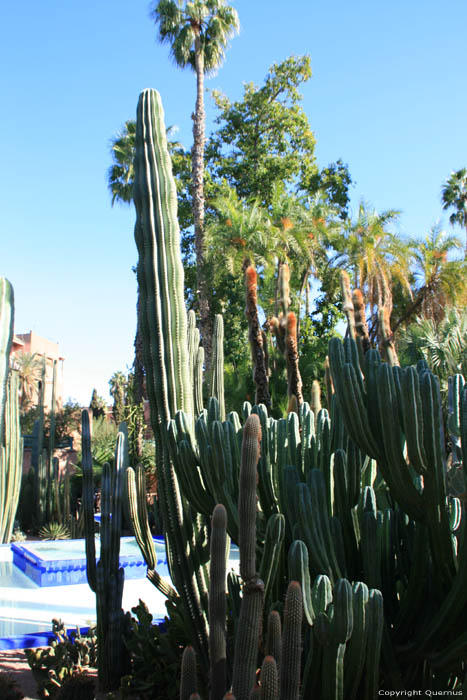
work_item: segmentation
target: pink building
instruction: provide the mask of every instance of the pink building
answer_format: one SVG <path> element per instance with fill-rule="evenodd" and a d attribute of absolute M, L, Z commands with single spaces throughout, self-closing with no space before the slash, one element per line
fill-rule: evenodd
<path fill-rule="evenodd" d="M 28 333 L 24 334 L 15 334 L 13 340 L 11 354 L 15 356 L 22 353 L 26 353 L 35 354 L 39 360 L 44 357 L 46 358 L 46 373 L 44 403 L 46 410 L 50 409 L 52 400 L 53 363 L 57 360 L 56 392 L 57 408 L 63 405 L 63 365 L 65 358 L 59 353 L 59 344 L 49 340 L 38 335 L 32 331 Z M 37 393 L 33 398 L 33 403 L 37 403 Z"/>

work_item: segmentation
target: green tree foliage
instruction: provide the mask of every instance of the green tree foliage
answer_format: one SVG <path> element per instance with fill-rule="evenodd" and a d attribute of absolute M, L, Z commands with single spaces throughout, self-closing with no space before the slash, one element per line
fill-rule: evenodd
<path fill-rule="evenodd" d="M 441 199 L 444 210 L 454 209 L 450 216 L 449 220 L 452 225 L 458 224 L 464 228 L 467 234 L 467 168 L 463 168 L 457 171 L 453 171 L 447 181 L 443 186 Z M 465 251 L 467 256 L 467 239 Z"/>
<path fill-rule="evenodd" d="M 465 305 L 467 298 L 467 289 L 466 264 L 465 260 L 452 259 L 452 253 L 462 248 L 460 240 L 454 236 L 449 236 L 435 224 L 423 241 L 413 242 L 413 268 L 415 281 L 414 298 L 396 325 L 396 327 L 402 323 L 406 324 L 412 316 L 417 315 L 438 322 L 442 320 L 449 308 L 458 305 Z"/>
<path fill-rule="evenodd" d="M 79 431 L 81 419 L 81 407 L 78 403 L 71 401 L 67 401 L 62 407 L 57 409 L 55 413 L 55 445 L 59 445 L 64 439 L 70 437 L 77 431 Z M 38 406 L 31 406 L 25 411 L 20 416 L 21 431 L 23 435 L 32 435 L 33 431 L 34 423 L 39 417 L 40 410 Z M 50 433 L 50 416 L 46 413 L 44 419 L 44 427 L 45 443 L 47 446 Z"/>
<path fill-rule="evenodd" d="M 458 373 L 466 375 L 467 371 L 467 349 L 465 341 L 467 334 L 467 310 L 451 307 L 441 322 L 437 322 L 430 318 L 420 317 L 406 329 L 399 342 L 399 348 L 400 356 L 404 364 L 414 364 L 420 359 L 425 359 L 431 371 L 439 377 L 442 390 L 446 392 L 448 377 Z"/>
<path fill-rule="evenodd" d="M 99 396 L 96 389 L 94 387 L 89 407 L 92 411 L 93 418 L 97 419 L 98 418 L 105 417 L 106 413 L 106 403 L 103 397 Z"/>
<path fill-rule="evenodd" d="M 112 206 L 117 202 L 127 204 L 131 204 L 133 200 L 133 187 L 134 175 L 133 162 L 134 156 L 136 124 L 135 120 L 127 120 L 121 130 L 111 141 L 111 154 L 113 163 L 109 168 L 107 175 L 108 186 L 112 196 Z"/>
<path fill-rule="evenodd" d="M 338 264 L 347 267 L 352 276 L 353 286 L 361 290 L 373 320 L 377 318 L 378 309 L 385 308 L 391 314 L 393 306 L 393 287 L 397 282 L 411 296 L 410 278 L 411 246 L 409 242 L 399 237 L 392 227 L 397 221 L 399 212 L 395 210 L 388 210 L 381 213 L 371 209 L 362 202 L 359 207 L 357 219 L 346 224 L 344 237 L 336 236 L 333 241 L 335 249 L 343 255 Z"/>
<path fill-rule="evenodd" d="M 35 391 L 37 391 L 41 377 L 42 365 L 42 361 L 40 357 L 37 353 L 22 352 L 15 354 L 14 363 L 18 373 L 20 394 L 20 410 L 23 414 L 30 407 Z"/>
<path fill-rule="evenodd" d="M 112 411 L 114 420 L 117 427 L 124 419 L 127 388 L 127 377 L 120 371 L 113 374 L 109 381 L 110 393 L 114 401 Z"/>
<path fill-rule="evenodd" d="M 311 77 L 310 56 L 290 57 L 278 64 L 272 64 L 263 86 L 259 87 L 250 82 L 245 85 L 243 99 L 232 102 L 220 91 L 212 91 L 214 101 L 220 112 L 215 122 L 218 126 L 207 147 L 207 154 L 215 179 L 225 178 L 241 198 L 257 197 L 261 203 L 267 205 L 271 202 L 274 184 L 281 181 L 287 188 L 295 188 L 310 195 L 322 188 L 326 191 L 331 202 L 340 206 L 342 211 L 346 211 L 348 200 L 347 190 L 350 183 L 350 175 L 341 160 L 320 172 L 314 156 L 315 140 L 308 118 L 300 103 L 303 98 L 298 88 Z"/>

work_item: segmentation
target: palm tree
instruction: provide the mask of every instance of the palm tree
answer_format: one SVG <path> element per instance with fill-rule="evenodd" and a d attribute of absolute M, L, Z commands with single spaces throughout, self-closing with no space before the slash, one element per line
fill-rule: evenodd
<path fill-rule="evenodd" d="M 204 157 L 205 137 L 204 74 L 214 71 L 221 65 L 229 40 L 239 29 L 239 22 L 236 10 L 226 4 L 224 0 L 195 0 L 191 2 L 180 0 L 158 0 L 152 14 L 159 27 L 159 40 L 170 44 L 170 53 L 177 66 L 184 68 L 189 65 L 196 73 L 197 89 L 196 105 L 193 117 L 193 132 L 194 140 L 192 152 L 192 203 L 195 234 L 198 303 L 201 331 L 208 365 L 211 353 L 210 311 L 207 285 L 204 275 L 204 215 L 205 211 L 204 190 Z"/>
<path fill-rule="evenodd" d="M 135 145 L 136 124 L 135 120 L 127 120 L 122 129 L 111 142 L 111 152 L 114 163 L 108 170 L 108 186 L 112 195 L 112 207 L 117 200 L 119 203 L 130 204 L 133 200 L 133 193 L 134 171 L 133 165 Z"/>
<path fill-rule="evenodd" d="M 337 249 L 343 245 L 347 265 L 353 273 L 353 286 L 360 288 L 371 311 L 375 316 L 380 309 L 385 308 L 389 317 L 392 311 L 392 289 L 393 281 L 397 281 L 412 295 L 410 284 L 410 246 L 394 233 L 388 230 L 388 226 L 398 220 L 399 211 L 388 210 L 379 214 L 375 211 L 370 211 L 362 201 L 359 207 L 358 217 L 355 223 L 349 223 L 347 235 L 343 242 L 335 241 Z"/>
<path fill-rule="evenodd" d="M 446 391 L 448 377 L 458 373 L 467 374 L 467 349 L 465 343 L 465 338 L 467 334 L 467 312 L 465 308 L 461 310 L 451 307 L 445 317 L 440 323 L 428 318 L 419 318 L 407 328 L 400 340 L 399 349 L 405 363 L 414 364 L 420 359 L 425 359 L 433 372 L 439 377 L 442 390 Z"/>
<path fill-rule="evenodd" d="M 240 276 L 243 266 L 250 262 L 263 271 L 267 271 L 272 263 L 273 259 L 269 235 L 269 223 L 266 212 L 256 199 L 250 202 L 240 199 L 234 189 L 230 189 L 228 193 L 215 199 L 211 204 L 217 216 L 205 229 L 206 258 L 214 263 L 214 277 L 220 268 L 215 262 L 219 263 L 223 271 L 224 267 L 231 275 Z"/>
<path fill-rule="evenodd" d="M 467 289 L 465 260 L 448 260 L 448 255 L 463 246 L 456 236 L 449 236 L 436 225 L 434 225 L 425 240 L 414 245 L 415 276 L 419 284 L 419 288 L 411 308 L 413 312 L 418 309 L 424 317 L 437 322 L 441 321 L 446 314 L 447 308 L 465 300 Z"/>
<path fill-rule="evenodd" d="M 459 224 L 465 229 L 467 235 L 467 169 L 463 168 L 457 171 L 453 171 L 447 181 L 443 186 L 441 199 L 444 210 L 453 208 L 456 210 L 450 215 L 449 220 L 452 225 Z M 466 237 L 465 256 L 467 259 L 467 239 Z"/>
<path fill-rule="evenodd" d="M 16 355 L 14 361 L 16 370 L 18 371 L 20 390 L 20 406 L 22 411 L 26 410 L 33 400 L 41 378 L 42 366 L 42 362 L 37 353 L 21 352 Z"/>
<path fill-rule="evenodd" d="M 110 393 L 114 401 L 112 412 L 117 427 L 124 419 L 124 411 L 126 400 L 126 394 L 128 383 L 127 377 L 120 371 L 116 371 L 111 377 L 109 381 Z"/>

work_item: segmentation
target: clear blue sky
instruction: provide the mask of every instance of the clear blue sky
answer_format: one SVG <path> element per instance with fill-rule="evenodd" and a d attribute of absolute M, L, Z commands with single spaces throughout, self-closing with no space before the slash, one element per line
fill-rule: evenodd
<path fill-rule="evenodd" d="M 110 164 L 109 141 L 127 119 L 133 117 L 140 90 L 154 86 L 162 95 L 168 125 L 178 125 L 178 137 L 187 148 L 191 146 L 191 119 L 195 96 L 195 76 L 171 64 L 167 46 L 158 45 L 147 0 L 28 0 L 9 1 L 0 10 L 1 171 L 0 178 L 1 275 L 8 277 L 16 290 L 16 332 L 34 331 L 60 343 L 65 361 L 65 394 L 87 404 L 94 386 L 107 397 L 109 376 L 132 365 L 135 324 L 136 285 L 131 268 L 136 262 L 132 208 L 111 207 L 105 173 Z M 232 99 L 241 97 L 243 81 L 261 84 L 271 64 L 294 54 L 310 53 L 314 77 L 304 87 L 304 105 L 317 140 L 316 155 L 321 166 L 342 157 L 353 177 L 352 202 L 354 212 L 362 197 L 377 209 L 401 209 L 400 230 L 404 234 L 422 237 L 443 214 L 440 203 L 440 187 L 451 171 L 467 165 L 466 131 L 467 7 L 465 0 L 394 0 L 389 3 L 372 0 L 343 1 L 294 0 L 286 5 L 278 0 L 236 0 L 242 31 L 232 42 L 226 62 L 206 86 L 223 90 Z M 208 128 L 215 110 L 207 98 Z"/>

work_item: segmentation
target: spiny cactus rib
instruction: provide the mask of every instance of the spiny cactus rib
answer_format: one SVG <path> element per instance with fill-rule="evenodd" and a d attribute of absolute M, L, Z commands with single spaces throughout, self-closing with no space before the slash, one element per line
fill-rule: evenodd
<path fill-rule="evenodd" d="M 192 413 L 192 390 L 189 382 L 187 344 L 187 321 L 184 303 L 184 276 L 180 253 L 180 235 L 177 217 L 176 189 L 168 152 L 162 105 L 158 92 L 146 89 L 141 94 L 138 102 L 135 153 L 134 199 L 137 215 L 135 238 L 139 253 L 138 279 L 143 311 L 142 316 L 143 346 L 151 405 L 157 406 L 157 414 L 165 424 L 179 409 Z"/>
<path fill-rule="evenodd" d="M 274 658 L 278 669 L 281 665 L 281 650 L 282 640 L 281 621 L 279 613 L 274 610 L 269 613 L 267 628 L 266 649 L 266 654 Z"/>
<path fill-rule="evenodd" d="M 12 284 L 5 278 L 0 276 L 0 443 L 3 442 L 4 436 L 5 407 L 11 345 L 13 337 L 14 317 L 14 294 Z"/>
<path fill-rule="evenodd" d="M 222 700 L 226 690 L 226 582 L 226 540 L 227 514 L 224 506 L 218 503 L 214 510 L 211 525 L 209 606 L 209 623 L 210 631 L 209 638 L 210 672 L 211 689 L 210 700 Z"/>
<path fill-rule="evenodd" d="M 180 685 L 180 700 L 190 700 L 192 696 L 197 694 L 197 683 L 196 656 L 193 647 L 189 646 L 184 649 L 182 657 Z"/>
<path fill-rule="evenodd" d="M 87 580 L 92 591 L 96 592 L 97 585 L 96 576 L 96 558 L 95 539 L 94 508 L 94 489 L 92 471 L 91 438 L 90 432 L 89 415 L 88 410 L 82 410 L 82 457 L 83 487 L 82 496 L 85 540 Z"/>
<path fill-rule="evenodd" d="M 249 414 L 243 430 L 242 455 L 239 489 L 239 531 L 240 573 L 243 580 L 243 594 L 236 638 L 233 671 L 232 689 L 237 700 L 249 700 L 249 694 L 254 684 L 263 608 L 264 594 L 264 585 L 256 572 L 256 485 L 257 473 L 256 469 L 260 453 L 261 435 L 261 424 L 257 414 Z"/>
<path fill-rule="evenodd" d="M 8 379 L 5 404 L 4 419 L 4 444 L 0 444 L 0 542 L 7 543 L 11 540 L 20 493 L 23 458 L 23 441 L 21 437 L 19 413 L 19 385 L 17 373 L 12 371 Z"/>
<path fill-rule="evenodd" d="M 214 320 L 214 327 L 212 341 L 211 378 L 211 388 L 210 397 L 216 397 L 219 403 L 221 421 L 225 421 L 224 383 L 224 352 L 223 348 L 224 332 L 223 315 L 217 314 Z"/>
<path fill-rule="evenodd" d="M 246 421 L 243 432 L 242 455 L 239 490 L 239 545 L 241 557 L 240 566 L 240 573 L 243 580 L 247 583 L 256 576 L 256 499 L 257 465 L 260 455 L 261 429 L 259 417 L 252 413 Z"/>
<path fill-rule="evenodd" d="M 264 658 L 261 668 L 260 680 L 261 686 L 261 692 L 259 696 L 261 700 L 279 700 L 279 678 L 277 664 L 275 658 L 270 655 Z"/>
<path fill-rule="evenodd" d="M 284 610 L 284 619 L 282 641 L 280 678 L 280 694 L 281 700 L 298 700 L 300 687 L 301 649 L 301 633 L 303 610 L 302 594 L 300 584 L 296 581 L 291 581 L 288 586 L 287 591 Z"/>

